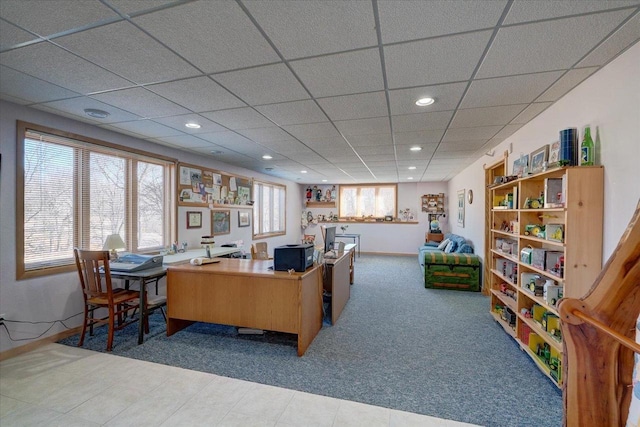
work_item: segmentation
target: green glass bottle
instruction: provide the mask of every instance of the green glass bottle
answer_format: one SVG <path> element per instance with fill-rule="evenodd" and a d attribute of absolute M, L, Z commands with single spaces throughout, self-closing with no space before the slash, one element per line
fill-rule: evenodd
<path fill-rule="evenodd" d="M 584 137 L 581 145 L 581 149 L 580 166 L 594 166 L 594 144 L 590 134 L 590 126 L 585 126 Z"/>

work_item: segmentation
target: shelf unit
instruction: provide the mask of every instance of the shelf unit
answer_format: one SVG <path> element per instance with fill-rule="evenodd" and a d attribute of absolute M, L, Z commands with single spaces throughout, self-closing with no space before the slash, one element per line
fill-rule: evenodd
<path fill-rule="evenodd" d="M 525 177 L 503 184 L 490 186 L 488 194 L 487 216 L 490 220 L 486 243 L 488 272 L 485 276 L 485 288 L 489 290 L 491 303 L 490 310 L 493 317 L 503 328 L 535 362 L 538 367 L 559 387 L 562 383 L 563 345 L 559 333 L 559 318 L 556 298 L 552 298 L 551 280 L 562 287 L 562 297 L 579 298 L 585 295 L 602 269 L 602 244 L 604 193 L 604 171 L 602 166 L 560 168 Z M 547 178 L 562 179 L 563 207 L 544 207 L 539 198 L 544 192 Z M 542 225 L 546 229 L 560 224 L 563 229 L 563 241 L 554 241 L 544 234 L 532 235 L 533 228 L 526 225 Z M 556 256 L 548 265 L 532 265 L 521 255 L 524 248 L 535 249 L 536 261 L 547 258 L 547 254 Z M 538 288 L 526 282 L 534 275 L 538 276 Z M 512 204 L 506 207 L 498 205 L 503 200 L 513 200 Z M 540 207 L 530 208 L 534 199 L 538 201 Z M 549 291 L 548 298 L 544 299 L 544 288 Z"/>

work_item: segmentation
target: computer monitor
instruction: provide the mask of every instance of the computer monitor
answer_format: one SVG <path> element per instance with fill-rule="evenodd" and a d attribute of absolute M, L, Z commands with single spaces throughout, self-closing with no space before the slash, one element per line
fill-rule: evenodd
<path fill-rule="evenodd" d="M 334 249 L 335 245 L 336 227 L 334 226 L 330 226 L 332 227 L 326 227 L 325 229 L 324 242 L 324 252 L 326 253 Z"/>

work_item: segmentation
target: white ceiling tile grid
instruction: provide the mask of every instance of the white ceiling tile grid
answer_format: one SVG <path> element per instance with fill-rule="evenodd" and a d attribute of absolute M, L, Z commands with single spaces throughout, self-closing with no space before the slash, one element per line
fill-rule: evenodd
<path fill-rule="evenodd" d="M 640 39 L 640 0 L 581 1 L 571 0 L 499 0 L 480 2 L 461 0 L 356 1 L 330 0 L 213 1 L 145 0 L 2 0 L 0 7 L 0 99 L 95 124 L 103 128 L 207 156 L 223 162 L 302 183 L 400 182 L 446 180 L 504 140 Z M 85 115 L 87 107 L 109 112 L 104 120 Z M 436 100 L 429 106 L 416 106 L 415 101 L 426 96 Z M 201 129 L 185 128 L 187 121 L 201 124 Z"/>

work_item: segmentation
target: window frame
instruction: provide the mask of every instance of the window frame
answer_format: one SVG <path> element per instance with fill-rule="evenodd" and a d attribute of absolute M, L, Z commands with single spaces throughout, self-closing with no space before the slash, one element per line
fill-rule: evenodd
<path fill-rule="evenodd" d="M 127 185 L 132 185 L 129 189 L 125 212 L 126 244 L 131 251 L 137 252 L 137 226 L 134 220 L 137 216 L 131 214 L 132 206 L 137 206 L 137 200 L 132 204 L 132 198 L 137 197 L 138 186 L 137 177 L 130 176 L 135 169 L 130 166 L 135 163 L 142 162 L 163 164 L 165 170 L 163 178 L 165 182 L 165 190 L 164 210 L 169 216 L 164 225 L 164 245 L 175 239 L 177 234 L 176 219 L 177 215 L 176 190 L 176 171 L 177 159 L 100 140 L 69 132 L 18 120 L 16 126 L 16 279 L 21 280 L 75 271 L 76 267 L 73 259 L 60 265 L 32 268 L 27 269 L 25 263 L 25 139 L 30 131 L 70 140 L 69 146 L 78 149 L 84 144 L 86 151 L 79 151 L 87 154 L 91 152 L 112 155 L 116 152 L 126 160 L 125 180 Z M 83 190 L 80 184 L 82 170 L 76 166 L 73 171 L 73 192 L 74 196 L 73 209 L 73 246 L 84 247 L 89 244 L 90 237 L 83 228 L 83 220 L 89 216 L 90 205 L 82 196 Z M 74 156 L 76 164 L 82 161 L 79 156 Z M 157 252 L 157 249 L 150 249 L 143 252 Z"/>
<path fill-rule="evenodd" d="M 398 215 L 398 187 L 397 183 L 385 183 L 383 184 L 346 184 L 340 185 L 338 189 L 339 193 L 338 198 L 338 215 L 340 220 L 348 220 L 348 218 L 358 218 L 354 216 L 342 216 L 342 206 L 344 205 L 342 202 L 343 191 L 349 189 L 356 189 L 359 196 L 361 190 L 365 188 L 375 188 L 377 194 L 380 189 L 385 188 L 394 188 L 394 206 L 393 215 L 396 219 Z M 374 215 L 373 218 L 384 218 L 384 216 L 378 217 Z M 365 215 L 366 218 L 370 216 Z"/>
<path fill-rule="evenodd" d="M 257 239 L 267 238 L 286 235 L 287 231 L 286 232 L 287 225 L 286 216 L 287 202 L 286 204 L 287 194 L 287 185 L 260 180 L 253 179 L 253 184 L 254 200 L 253 213 L 252 236 L 254 240 Z M 256 213 L 263 210 L 262 191 L 258 191 L 255 187 L 259 185 L 266 186 L 272 188 L 280 188 L 284 193 L 284 198 L 282 206 L 284 229 L 280 231 L 261 233 L 255 233 L 255 226 L 262 223 L 261 216 Z M 271 191 L 271 198 L 273 202 L 273 191 Z M 262 226 L 260 224 L 259 229 L 262 230 Z"/>

